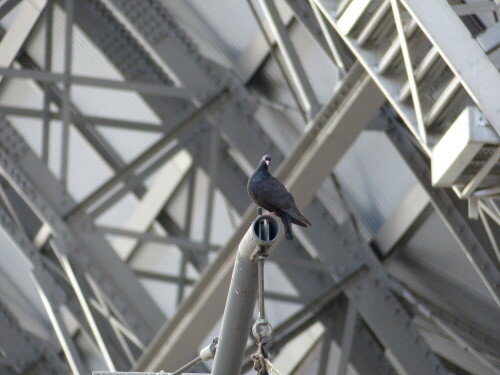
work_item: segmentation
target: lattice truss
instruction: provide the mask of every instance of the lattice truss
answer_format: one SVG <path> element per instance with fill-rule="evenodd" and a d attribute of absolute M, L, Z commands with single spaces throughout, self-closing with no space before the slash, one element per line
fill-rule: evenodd
<path fill-rule="evenodd" d="M 191 359 L 218 333 L 236 247 L 257 212 L 246 195 L 246 180 L 262 155 L 272 154 L 275 174 L 287 185 L 313 226 L 296 232 L 295 241 L 281 241 L 266 267 L 266 294 L 268 316 L 275 329 L 271 345 L 275 366 L 286 374 L 500 374 L 500 183 L 500 13 L 498 1 L 392 0 L 256 0 L 239 1 L 93 0 L 4 0 L 0 2 L 0 279 L 0 371 L 5 374 L 84 373 L 95 370 L 173 371 Z M 200 372 L 210 372 L 210 362 L 197 367 Z M 247 360 L 244 373 L 253 373 Z"/>

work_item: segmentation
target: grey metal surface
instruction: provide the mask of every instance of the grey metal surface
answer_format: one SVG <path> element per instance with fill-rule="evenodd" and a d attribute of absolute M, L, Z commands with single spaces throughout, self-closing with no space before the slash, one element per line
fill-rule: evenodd
<path fill-rule="evenodd" d="M 9 370 L 18 373 L 26 372 L 39 361 L 45 361 L 47 365 L 40 369 L 40 374 L 63 373 L 69 370 L 66 365 L 57 355 L 56 348 L 53 347 L 51 343 L 41 339 L 26 330 L 20 325 L 18 320 L 3 302 L 0 299 L 0 348 L 2 352 L 2 365 L 6 366 Z"/>
<path fill-rule="evenodd" d="M 121 263 L 107 242 L 103 238 L 101 243 L 95 235 L 82 240 L 82 233 L 74 235 L 74 229 L 69 229 L 56 212 L 52 205 L 61 210 L 61 206 L 70 204 L 71 200 L 65 193 L 60 193 L 63 189 L 40 161 L 27 146 L 22 138 L 3 120 L 1 136 L 9 138 L 9 142 L 2 142 L 2 169 L 3 175 L 21 197 L 27 200 L 37 213 L 51 229 L 53 235 L 60 245 L 62 251 L 72 258 L 75 263 L 79 264 L 79 270 L 98 280 L 108 293 L 115 289 L 109 296 L 111 301 L 115 300 L 117 308 L 121 309 L 123 319 L 132 327 L 135 327 L 137 335 L 146 341 L 153 331 L 154 321 L 161 321 L 161 314 L 139 284 L 132 272 Z M 133 304 L 120 302 L 117 301 L 122 297 L 141 300 L 140 306 L 150 306 L 144 313 L 151 314 L 150 320 L 144 321 L 142 326 L 132 309 Z M 103 265 L 107 264 L 107 269 L 114 269 L 109 262 L 116 264 L 124 273 L 114 274 L 107 273 L 104 277 Z M 124 294 L 120 298 L 116 292 L 117 285 L 127 288 L 128 292 L 136 288 L 136 295 Z M 87 249 L 92 248 L 99 260 L 91 260 L 91 252 L 82 249 L 82 245 L 85 241 Z M 44 197 L 33 186 L 31 181 L 24 175 L 25 171 L 31 178 L 35 178 L 38 189 L 43 191 Z M 114 287 L 106 286 L 111 278 L 115 278 Z M 45 197 L 51 197 L 50 204 Z M 107 247 L 109 253 L 102 252 Z M 120 279 L 117 283 L 116 277 Z"/>
<path fill-rule="evenodd" d="M 258 276 L 257 263 L 255 257 L 257 251 L 269 255 L 272 250 L 272 246 L 276 244 L 280 234 L 280 226 L 272 216 L 258 216 L 251 224 L 248 230 L 241 240 L 234 265 L 223 316 L 217 349 L 212 370 L 212 374 L 229 375 L 240 374 L 248 335 L 250 331 L 254 307 L 256 303 L 258 288 Z M 266 227 L 265 233 L 259 234 L 261 222 Z M 274 233 L 270 233 L 272 226 Z M 267 224 L 263 222 L 267 219 Z"/>
<path fill-rule="evenodd" d="M 429 169 L 428 164 L 421 154 L 412 145 L 405 134 L 395 126 L 389 133 L 395 144 L 399 149 L 401 155 L 411 161 L 410 167 L 414 169 L 417 177 L 428 194 L 433 205 L 445 222 L 449 229 L 455 237 L 468 258 L 475 268 L 498 305 L 500 305 L 500 271 L 490 257 L 486 243 L 482 243 L 459 207 L 457 200 L 452 194 L 444 189 L 430 187 L 428 175 Z"/>
<path fill-rule="evenodd" d="M 172 236 L 165 239 L 148 224 L 136 231 L 102 225 L 96 229 L 107 230 L 108 234 L 132 236 L 141 250 L 141 241 L 156 241 L 184 246 L 179 276 L 166 277 L 170 282 L 179 280 L 179 296 L 183 295 L 194 279 L 192 274 L 188 275 L 191 264 L 200 272 L 207 258 L 195 249 L 215 248 L 210 242 L 215 224 L 212 215 L 217 213 L 216 194 L 222 194 L 241 215 L 249 204 L 245 193 L 245 172 L 263 153 L 271 152 L 274 160 L 283 160 L 295 144 L 287 164 L 279 171 L 280 176 L 290 176 L 286 181 L 296 188 L 295 194 L 304 206 L 346 150 L 352 162 L 346 162 L 338 183 L 325 183 L 305 213 L 315 225 L 307 231 L 297 233 L 298 242 L 291 247 L 282 245 L 274 257 L 300 296 L 287 297 L 275 294 L 276 297 L 289 301 L 309 300 L 319 287 L 331 286 L 332 276 L 338 281 L 360 264 L 369 264 L 369 272 L 346 290 L 362 318 L 350 343 L 342 348 L 342 368 L 347 366 L 344 350 L 353 349 L 349 358 L 359 373 L 373 373 L 375 367 L 378 374 L 394 372 L 387 359 L 398 362 L 409 373 L 441 372 L 442 368 L 421 338 L 434 340 L 429 347 L 447 360 L 442 363 L 449 366 L 448 360 L 468 370 L 479 368 L 472 365 L 468 367 L 458 359 L 455 342 L 440 337 L 445 331 L 429 334 L 425 326 L 410 320 L 399 301 L 395 300 L 388 287 L 385 266 L 392 274 L 403 275 L 407 280 L 420 277 L 424 283 L 439 282 L 439 292 L 458 301 L 457 295 L 446 291 L 463 292 L 465 297 L 470 286 L 476 289 L 476 279 L 466 272 L 467 275 L 458 287 L 447 285 L 455 279 L 448 272 L 431 273 L 434 269 L 416 258 L 402 258 L 412 254 L 403 249 L 409 243 L 411 247 L 419 240 L 421 233 L 433 233 L 420 225 L 429 221 L 432 224 L 434 216 L 428 216 L 430 209 L 424 198 L 412 203 L 411 194 L 405 199 L 410 202 L 410 215 L 405 208 L 405 200 L 397 206 L 415 180 L 408 179 L 407 169 L 394 169 L 395 153 L 382 151 L 381 162 L 387 161 L 387 174 L 382 173 L 373 179 L 370 175 L 382 169 L 377 158 L 371 158 L 367 147 L 349 144 L 385 98 L 370 88 L 372 85 L 358 70 L 352 79 L 352 69 L 341 83 L 338 93 L 327 103 L 320 126 L 313 124 L 306 128 L 306 134 L 297 145 L 297 136 L 303 131 L 299 115 L 279 114 L 278 111 L 290 111 L 279 103 L 272 103 L 283 96 L 283 89 L 276 89 L 281 80 L 263 86 L 258 79 L 252 80 L 250 90 L 235 78 L 234 71 L 205 58 L 208 44 L 213 41 L 217 52 L 207 54 L 228 65 L 242 51 L 250 36 L 224 35 L 225 25 L 216 23 L 228 15 L 217 15 L 217 7 L 206 9 L 206 15 L 199 11 L 207 5 L 189 3 L 187 6 L 174 6 L 178 18 L 183 12 L 196 11 L 183 27 L 196 28 L 199 23 L 197 42 L 206 43 L 200 50 L 165 8 L 169 3 L 156 1 L 136 3 L 110 0 L 77 2 L 76 23 L 81 28 L 74 30 L 74 40 L 82 41 L 79 31 L 83 30 L 98 49 L 115 65 L 128 83 L 118 84 L 116 79 L 80 79 L 88 85 L 105 85 L 140 91 L 145 102 L 153 109 L 163 125 L 155 125 L 155 120 L 148 119 L 143 126 L 142 119 L 120 121 L 120 115 L 107 119 L 101 115 L 89 115 L 88 97 L 76 95 L 68 117 L 68 96 L 55 85 L 44 85 L 47 99 L 52 96 L 56 106 L 65 103 L 63 112 L 48 108 L 49 101 L 46 100 L 44 110 L 2 106 L 7 113 L 34 118 L 45 117 L 44 150 L 39 161 L 7 126 L 8 136 L 2 136 L 3 146 L 11 153 L 4 159 L 9 169 L 3 171 L 28 203 L 32 203 L 44 222 L 56 224 L 56 232 L 63 236 L 70 230 L 69 249 L 82 248 L 92 259 L 105 264 L 114 288 L 128 292 L 128 284 L 139 296 L 131 298 L 127 294 L 116 297 L 104 282 L 106 295 L 111 297 L 121 313 L 127 313 L 125 319 L 145 339 L 156 329 L 164 318 L 149 297 L 140 297 L 145 294 L 126 265 L 104 256 L 97 251 L 112 251 L 110 246 L 100 238 L 96 239 L 93 220 L 121 200 L 131 188 L 138 200 L 152 187 L 141 182 L 170 158 L 165 153 L 148 172 L 134 170 L 128 177 L 120 176 L 120 171 L 127 167 L 122 158 L 126 156 L 109 134 L 96 128 L 100 122 L 114 127 L 157 132 L 159 137 L 181 122 L 212 94 L 226 84 L 231 92 L 228 102 L 208 120 L 217 124 L 220 132 L 210 131 L 213 126 L 202 120 L 200 127 L 183 136 L 178 148 L 186 147 L 194 157 L 194 165 L 213 177 L 217 171 L 217 178 L 210 179 L 204 233 L 197 241 L 188 230 L 186 239 L 182 228 L 175 228 L 176 219 L 161 212 L 159 220 Z M 318 24 L 318 16 L 307 2 L 288 1 L 299 22 L 287 10 L 280 11 L 286 25 L 281 32 L 290 35 L 308 74 L 314 59 L 304 31 L 307 30 L 320 49 L 331 58 L 329 43 L 337 42 L 339 55 L 344 57 L 348 66 L 352 57 L 347 51 L 342 39 L 352 48 L 354 53 L 408 122 L 413 122 L 408 103 L 395 103 L 396 92 L 404 93 L 401 100 L 407 100 L 411 91 L 415 95 L 415 87 L 387 76 L 393 67 L 401 74 L 401 59 L 396 54 L 403 40 L 392 40 L 387 51 L 384 46 L 376 52 L 384 55 L 375 57 L 366 52 L 376 44 L 368 36 L 379 34 L 375 21 L 389 11 L 388 2 L 371 2 L 368 14 L 374 18 L 367 25 L 356 25 L 366 15 L 357 13 L 354 5 L 363 1 L 341 1 L 337 21 L 330 19 L 328 13 L 321 16 L 330 22 L 341 22 L 341 29 L 358 36 L 340 37 L 331 28 L 327 32 L 333 39 L 324 39 L 326 24 Z M 71 119 L 89 144 L 112 167 L 111 176 L 117 176 L 117 184 L 126 183 L 101 204 L 96 205 L 92 216 L 82 215 L 82 211 L 72 216 L 68 223 L 61 223 L 61 220 L 78 203 L 86 202 L 80 195 L 72 201 L 40 161 L 48 161 L 50 121 L 64 113 L 67 125 Z M 170 325 L 180 324 L 176 333 L 178 339 L 192 342 L 173 351 L 180 362 L 182 354 L 189 358 L 219 316 L 215 310 L 203 312 L 189 323 L 182 316 L 192 312 L 187 306 L 197 304 L 200 309 L 207 308 L 199 298 L 216 297 L 217 291 L 195 287 L 190 299 L 185 301 L 176 312 L 182 317 L 174 316 Z M 492 290 L 498 285 L 494 263 L 487 259 L 492 253 L 483 235 L 475 239 L 468 231 L 463 210 L 460 230 L 454 232 L 459 242 L 467 249 L 479 242 L 481 251 L 466 252 Z M 453 77 L 435 104 L 429 109 L 428 123 L 452 119 L 453 103 L 466 97 L 459 87 L 468 85 L 467 77 Z M 473 316 L 474 327 L 459 330 L 474 346 L 483 348 L 490 357 L 496 354 L 483 343 L 494 338 L 471 330 L 480 326 L 486 330 L 492 321 L 486 304 L 477 304 L 477 313 L 466 308 L 465 318 Z M 353 223 L 359 222 L 370 229 L 363 229 L 361 238 L 371 240 L 373 234 L 378 248 L 393 252 L 396 265 L 403 267 L 405 261 L 425 268 L 395 272 L 395 267 L 383 265 L 373 256 L 372 249 L 362 240 Z M 260 54 L 247 70 L 246 76 L 274 78 L 268 74 L 271 64 L 265 62 L 266 53 Z M 345 121 L 348 144 L 344 138 L 322 143 L 329 132 L 322 130 L 323 126 L 337 132 L 335 123 L 339 117 Z M 228 262 L 215 261 L 212 268 L 206 271 L 201 281 L 212 281 L 228 270 Z M 330 89 L 330 81 L 318 82 L 327 74 L 325 70 L 308 78 L 314 90 Z M 434 46 L 427 59 L 429 62 L 414 69 L 418 86 L 437 50 Z M 406 37 L 410 43 L 423 40 L 414 21 L 407 24 L 411 30 Z M 460 205 L 441 196 L 436 198 L 444 213 Z M 158 322 L 145 330 L 134 326 L 134 314 L 144 315 L 140 318 L 147 327 L 149 317 Z M 437 25 L 429 25 L 423 14 L 416 16 L 423 29 L 438 33 Z M 333 358 L 325 354 L 328 348 L 328 334 L 324 346 L 321 368 L 324 372 Z M 31 256 L 40 278 L 46 273 L 32 250 Z M 158 355 L 158 350 L 165 350 L 156 342 L 147 349 L 147 356 Z M 329 330 L 337 344 L 342 342 L 342 332 L 334 327 Z M 359 167 L 367 168 L 366 179 L 360 174 L 357 181 L 351 170 Z M 15 236 L 10 228 L 10 237 L 27 252 L 22 236 Z M 241 27 L 256 31 L 247 24 L 250 14 L 241 13 Z M 71 303 L 74 309 L 74 301 L 63 296 L 54 299 L 54 303 Z M 323 315 L 313 316 L 310 321 L 320 320 L 327 326 L 330 322 Z M 361 191 L 367 189 L 377 196 L 370 202 Z M 331 314 L 332 323 L 342 322 L 343 314 Z M 346 193 L 347 204 L 331 203 Z M 446 315 L 455 304 L 440 303 Z M 103 328 L 101 333 L 111 342 L 113 333 Z M 354 207 L 354 215 L 339 214 L 336 210 L 349 210 Z M 210 133 L 215 146 L 210 149 L 205 141 Z M 45 237 L 42 230 L 33 241 L 40 244 Z M 1 223 L 15 227 L 16 216 Z M 385 72 L 374 72 L 373 65 L 385 66 Z M 51 281 L 56 286 L 48 289 L 53 292 L 61 288 L 59 281 Z M 194 333 L 201 321 L 208 323 L 200 332 Z M 47 75 L 44 78 L 60 80 L 59 73 Z M 77 110 L 76 102 L 87 110 L 83 116 Z M 418 291 L 435 298 L 429 290 L 417 287 Z M 176 97 L 159 98 L 155 94 L 174 94 Z M 453 9 L 462 12 L 477 11 L 478 8 Z M 137 311 L 137 306 L 147 306 L 148 313 Z M 48 201 L 53 208 L 47 210 L 40 202 Z M 229 13 L 242 9 L 239 5 L 232 5 Z M 192 220 L 186 215 L 186 227 L 192 227 Z M 359 103 L 349 108 L 357 94 Z M 138 153 L 147 149 L 147 145 L 138 146 Z M 168 326 L 159 337 L 167 338 Z M 446 21 L 456 19 L 446 12 Z M 56 27 L 64 26 L 56 16 Z M 255 99 L 255 91 L 266 99 Z M 210 285 L 215 288 L 221 285 L 218 281 Z M 366 143 L 376 149 L 377 142 Z M 435 236 L 428 238 L 438 240 L 445 237 Z M 305 360 L 312 361 L 314 356 L 306 356 Z M 390 180 L 396 186 L 386 187 Z M 297 366 L 295 372 L 308 366 Z M 220 256 L 227 256 L 229 251 L 223 251 Z M 359 36 L 357 27 L 364 28 Z M 319 168 L 304 168 L 309 164 Z M 224 41 L 217 45 L 217 37 Z M 153 275 L 144 270 L 142 275 Z M 402 3 L 418 7 L 411 2 Z M 29 71 L 19 74 L 36 74 Z M 348 21 L 346 14 L 354 17 Z M 370 158 L 371 164 L 362 159 Z M 439 48 L 443 42 L 435 42 Z M 484 289 L 479 288 L 481 298 Z M 267 110 L 261 109 L 266 102 Z M 356 127 L 354 134 L 348 132 Z M 50 64 L 41 64 L 50 69 Z"/>

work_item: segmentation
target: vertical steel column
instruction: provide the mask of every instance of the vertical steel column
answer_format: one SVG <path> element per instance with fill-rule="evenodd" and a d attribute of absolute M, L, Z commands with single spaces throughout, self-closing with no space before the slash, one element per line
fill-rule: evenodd
<path fill-rule="evenodd" d="M 336 375 L 346 375 L 350 358 L 356 331 L 356 328 L 358 320 L 358 314 L 356 309 L 353 303 L 349 302 L 348 308 L 346 314 L 346 320 L 344 329 L 342 337 L 342 350 L 338 364 L 336 370 Z"/>
<path fill-rule="evenodd" d="M 69 138 L 71 115 L 70 111 L 71 89 L 71 76 L 72 54 L 73 32 L 74 4 L 74 0 L 66 0 L 65 3 L 66 18 L 65 29 L 65 47 L 64 70 L 64 88 L 62 104 L 62 141 L 60 163 L 60 181 L 66 189 L 68 174 L 69 142 Z"/>
<path fill-rule="evenodd" d="M 254 258 L 260 247 L 264 247 L 266 252 L 269 253 L 280 233 L 279 223 L 270 215 L 260 215 L 252 224 L 244 236 L 239 245 L 223 317 L 218 346 L 212 371 L 212 375 L 233 375 L 240 374 L 244 355 L 257 295 L 258 273 L 257 263 Z M 269 224 L 269 237 L 259 235 L 259 226 L 266 219 Z"/>
<path fill-rule="evenodd" d="M 50 105 L 51 99 L 50 86 L 51 86 L 49 82 L 43 82 L 43 117 L 42 140 L 42 161 L 46 164 L 48 164 L 49 158 L 50 134 Z M 53 0 L 48 0 L 45 11 L 45 50 L 43 71 L 51 73 L 52 68 L 52 49 L 53 27 Z"/>

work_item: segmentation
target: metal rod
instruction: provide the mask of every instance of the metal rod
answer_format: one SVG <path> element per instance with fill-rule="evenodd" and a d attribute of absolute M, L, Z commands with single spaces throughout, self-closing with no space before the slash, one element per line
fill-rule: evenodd
<path fill-rule="evenodd" d="M 62 106 L 62 140 L 60 160 L 60 179 L 65 189 L 67 185 L 69 162 L 69 152 L 71 112 L 71 76 L 72 54 L 73 32 L 74 4 L 74 0 L 66 0 L 65 3 L 66 18 L 65 31 L 65 47 L 64 70 L 64 88 Z"/>
<path fill-rule="evenodd" d="M 490 207 L 486 204 L 484 202 L 480 201 L 480 204 L 479 202 L 480 207 L 499 227 L 500 225 L 500 216 Z"/>
<path fill-rule="evenodd" d="M 283 57 L 300 96 L 305 106 L 307 114 L 310 119 L 317 113 L 320 107 L 313 89 L 309 80 L 301 63 L 297 53 L 284 26 L 280 17 L 274 1 L 268 0 L 260 0 L 264 13 L 270 24 Z"/>
<path fill-rule="evenodd" d="M 190 251 L 202 253 L 206 252 L 207 248 L 203 242 L 196 242 L 188 238 L 173 236 L 165 236 L 152 233 L 147 233 L 102 225 L 98 225 L 94 227 L 100 233 L 113 235 L 121 237 L 125 237 L 142 241 L 176 245 L 183 249 L 182 251 Z M 213 251 L 217 250 L 219 246 L 211 245 L 207 250 Z"/>
<path fill-rule="evenodd" d="M 45 82 L 42 86 L 44 91 L 43 98 L 43 117 L 42 140 L 42 161 L 47 164 L 49 159 L 50 133 L 50 122 L 51 118 L 50 111 L 50 104 L 51 100 L 49 83 Z M 44 66 L 43 68 L 45 72 L 50 72 L 52 68 L 52 47 L 53 25 L 53 0 L 48 0 L 45 11 L 46 28 L 45 33 L 45 45 Z"/>
<path fill-rule="evenodd" d="M 196 178 L 197 167 L 195 165 L 199 165 L 199 155 L 197 152 L 193 157 L 193 161 L 197 161 L 192 163 L 192 165 L 188 174 L 188 181 L 189 185 L 188 190 L 187 204 L 184 225 L 184 230 L 186 237 L 190 238 L 192 233 L 192 224 L 194 201 L 195 196 Z M 180 271 L 178 283 L 178 289 L 177 300 L 178 304 L 184 297 L 186 282 L 188 281 L 186 276 L 188 259 L 186 252 L 183 252 L 180 267 Z"/>
<path fill-rule="evenodd" d="M 142 94 L 164 96 L 185 99 L 192 99 L 197 96 L 197 93 L 186 88 L 169 86 L 137 81 L 125 81 L 70 74 L 71 84 L 79 86 L 89 86 L 114 90 L 119 90 L 134 91 Z M 66 82 L 65 74 L 61 73 L 55 73 L 48 70 L 41 71 L 33 69 L 19 69 L 4 67 L 0 67 L 0 76 L 22 79 L 32 79 L 38 82 L 51 83 Z"/>
<path fill-rule="evenodd" d="M 264 265 L 265 259 L 263 256 L 259 256 L 258 261 L 258 276 L 259 282 L 258 286 L 259 312 L 259 316 L 260 320 L 265 318 L 265 313 L 264 292 Z"/>
<path fill-rule="evenodd" d="M 219 148 L 219 141 L 220 135 L 216 126 L 212 124 L 209 154 L 209 187 L 207 191 L 207 203 L 205 215 L 203 242 L 206 247 L 207 253 L 208 254 L 210 243 L 213 217 L 213 211 L 215 196 L 215 192 L 217 177 L 217 163 Z"/>
<path fill-rule="evenodd" d="M 178 375 L 182 374 L 186 371 L 203 361 L 201 357 L 202 356 L 199 356 L 197 357 L 171 374 L 172 375 Z"/>
<path fill-rule="evenodd" d="M 286 72 L 286 70 L 281 60 L 276 52 L 269 36 L 251 0 L 247 0 L 247 2 L 263 36 L 269 49 L 269 51 L 276 62 L 280 71 L 291 94 L 304 121 L 307 123 L 307 116 L 289 78 Z"/>
<path fill-rule="evenodd" d="M 328 328 L 326 328 L 322 340 L 321 349 L 317 375 L 327 375 L 328 364 L 329 362 L 330 350 L 332 339 L 333 339 L 331 330 Z"/>
<path fill-rule="evenodd" d="M 130 130 L 136 130 L 145 132 L 160 133 L 165 133 L 165 124 L 149 123 L 138 121 L 127 120 L 105 117 L 77 114 L 73 107 L 70 120 L 78 126 L 78 123 L 86 123 L 79 126 L 79 131 L 82 126 L 97 127 L 96 123 L 100 127 L 107 127 Z M 8 115 L 26 117 L 37 118 L 45 116 L 43 110 L 31 108 L 0 105 L 1 112 Z M 58 119 L 62 116 L 61 112 L 49 111 L 47 114 L 50 119 Z M 55 100 L 53 96 L 57 94 L 53 92 L 51 94 L 51 100 Z M 50 90 L 54 91 L 53 85 Z"/>
<path fill-rule="evenodd" d="M 197 109 L 189 116 L 162 138 L 155 143 L 149 148 L 137 157 L 129 164 L 98 188 L 69 212 L 64 216 L 67 218 L 85 210 L 95 203 L 116 185 L 135 172 L 135 170 L 142 166 L 154 157 L 165 148 L 168 144 L 179 136 L 183 132 L 196 124 L 209 113 L 226 101 L 226 95 L 224 95 L 225 90 L 217 94 Z"/>
<path fill-rule="evenodd" d="M 86 373 L 82 360 L 66 327 L 61 316 L 58 311 L 56 306 L 52 306 L 46 293 L 35 278 L 35 283 L 45 309 L 50 320 L 67 361 L 73 375 L 82 375 Z"/>
<path fill-rule="evenodd" d="M 316 4 L 313 0 L 308 0 L 318 23 L 329 48 L 332 54 L 332 56 L 337 66 L 341 71 L 344 75 L 346 72 L 346 67 L 344 63 L 340 52 L 336 45 L 332 35 L 329 28 L 326 23 L 321 12 L 318 8 Z"/>
<path fill-rule="evenodd" d="M 491 228 L 490 224 L 488 223 L 488 219 L 486 215 L 482 209 L 479 209 L 479 215 L 484 227 L 487 234 L 489 240 L 492 246 L 498 261 L 500 261 L 500 250 L 495 237 L 494 233 Z"/>
<path fill-rule="evenodd" d="M 90 328 L 105 362 L 109 370 L 116 371 L 116 369 L 105 341 L 100 331 L 96 321 L 93 315 L 85 295 L 79 283 L 76 275 L 66 255 L 57 250 L 56 250 L 56 254 L 68 278 L 78 300 L 88 322 Z M 57 245 L 53 247 L 57 249 Z"/>
<path fill-rule="evenodd" d="M 356 309 L 353 303 L 349 301 L 349 303 L 346 315 L 346 320 L 343 333 L 342 340 L 342 351 L 337 366 L 335 374 L 338 375 L 346 375 L 348 368 L 348 364 L 351 357 L 351 353 L 353 345 L 356 332 L 356 327 L 358 319 L 358 314 Z"/>
<path fill-rule="evenodd" d="M 280 233 L 280 226 L 273 217 L 266 215 L 261 215 L 252 224 L 242 239 L 239 245 L 223 317 L 220 337 L 212 371 L 212 374 L 223 375 L 235 375 L 240 374 L 248 336 L 250 329 L 257 295 L 258 267 L 254 260 L 261 246 L 265 246 L 266 254 L 270 252 Z M 271 234 L 268 241 L 259 237 L 258 226 L 263 220 L 268 220 Z"/>
<path fill-rule="evenodd" d="M 408 46 L 397 0 L 390 0 L 394 16 L 397 32 L 399 37 L 403 60 L 411 90 L 415 114 L 417 122 L 418 132 L 421 142 L 427 143 L 426 129 L 425 127 L 417 84 L 415 78 Z"/>

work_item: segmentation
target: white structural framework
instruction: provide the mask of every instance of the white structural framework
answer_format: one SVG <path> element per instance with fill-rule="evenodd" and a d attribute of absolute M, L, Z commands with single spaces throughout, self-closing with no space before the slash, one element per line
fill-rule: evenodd
<path fill-rule="evenodd" d="M 170 373 L 190 362 L 219 331 L 238 245 L 256 214 L 246 192 L 247 178 L 264 153 L 272 155 L 272 171 L 289 189 L 313 226 L 294 230 L 295 240 L 280 242 L 266 263 L 266 315 L 275 329 L 270 347 L 276 367 L 288 374 L 500 374 L 500 362 L 500 10 L 498 1 L 410 0 L 250 0 L 243 2 L 88 0 L 2 0 L 0 10 L 0 373 L 12 374 L 59 373 Z M 250 356 L 257 348 L 248 346 L 243 357 L 243 373 L 253 373 Z M 211 362 L 202 362 L 192 372 L 211 373 Z"/>

